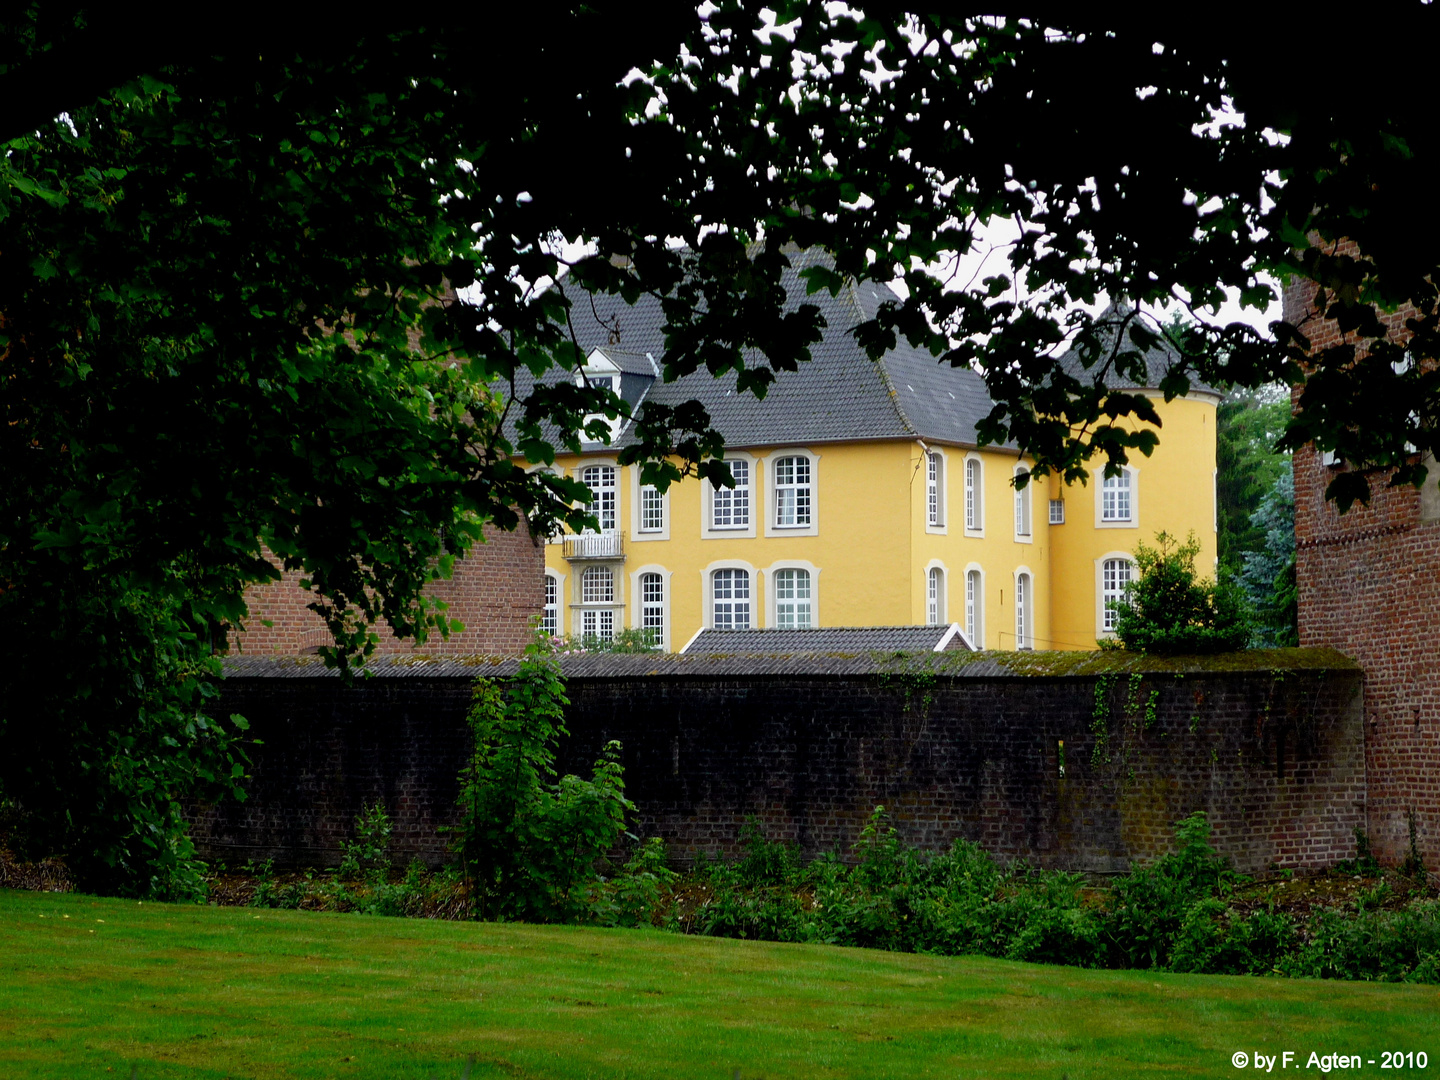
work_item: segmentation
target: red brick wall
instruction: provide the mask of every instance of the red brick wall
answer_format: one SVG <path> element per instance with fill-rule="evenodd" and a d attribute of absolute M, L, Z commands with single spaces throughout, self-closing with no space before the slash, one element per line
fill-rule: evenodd
<path fill-rule="evenodd" d="M 544 546 L 535 543 L 523 523 L 515 533 L 486 529 L 486 543 L 475 546 L 467 557 L 456 561 L 452 578 L 432 583 L 426 593 L 449 604 L 447 615 L 464 623 L 465 630 L 445 640 L 434 634 L 418 651 L 413 641 L 397 639 L 385 624 L 378 627 L 378 654 L 419 652 L 432 655 L 515 654 L 522 651 L 531 634 L 530 620 L 541 613 L 544 602 Z M 246 598 L 250 612 L 245 631 L 232 635 L 231 651 L 251 655 L 299 655 L 333 641 L 322 619 L 306 606 L 315 596 L 299 587 L 300 571 L 286 571 L 280 581 L 250 588 Z"/>
<path fill-rule="evenodd" d="M 1373 480 L 1370 506 L 1354 505 L 1343 517 L 1323 494 L 1333 474 L 1311 445 L 1294 453 L 1300 645 L 1333 647 L 1357 659 L 1365 671 L 1365 720 L 1368 799 L 1367 828 L 1378 856 L 1388 862 L 1400 861 L 1408 853 L 1410 820 L 1413 812 L 1420 852 L 1431 869 L 1440 866 L 1440 658 L 1436 647 L 1440 629 L 1440 522 L 1421 520 L 1419 494 L 1411 487 L 1388 489 L 1382 476 Z M 1315 285 L 1302 279 L 1285 289 L 1285 319 L 1296 323 L 1313 298 Z M 1301 327 L 1316 350 L 1343 342 L 1333 320 Z M 1402 339 L 1404 320 L 1413 313 L 1408 307 L 1385 318 L 1393 334 Z"/>

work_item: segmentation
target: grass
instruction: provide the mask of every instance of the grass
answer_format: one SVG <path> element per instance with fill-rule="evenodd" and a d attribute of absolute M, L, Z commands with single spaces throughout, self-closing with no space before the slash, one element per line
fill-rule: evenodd
<path fill-rule="evenodd" d="M 166 905 L 81 896 L 0 891 L 0 1077 L 23 1078 L 159 1078 L 459 1078 L 474 1054 L 473 1080 L 495 1077 L 759 1078 L 1086 1078 L 1242 1075 L 1229 1060 L 1236 1050 L 1299 1053 L 1358 1053 L 1378 1061 L 1382 1050 L 1425 1051 L 1440 1068 L 1440 990 L 1430 987 L 1092 971 L 968 958 L 947 958 L 569 927 L 460 923 L 264 910 Z"/>

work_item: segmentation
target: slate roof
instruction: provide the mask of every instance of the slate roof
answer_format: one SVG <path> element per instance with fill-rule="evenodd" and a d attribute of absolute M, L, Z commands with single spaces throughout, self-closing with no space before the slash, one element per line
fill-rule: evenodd
<path fill-rule="evenodd" d="M 1142 384 L 1130 379 L 1120 377 L 1113 372 L 1107 374 L 1106 385 L 1112 389 L 1158 389 L 1163 378 L 1181 359 L 1179 352 L 1163 338 L 1146 346 L 1142 352 L 1148 372 L 1148 379 Z M 1134 313 L 1134 308 L 1122 301 L 1116 301 L 1106 307 L 1096 320 L 1100 327 L 1096 334 L 1100 348 L 1099 356 L 1104 358 L 1114 346 L 1116 336 L 1123 321 Z M 1087 371 L 1077 349 L 1073 348 L 1060 356 L 1059 364 L 1069 373 L 1082 381 L 1093 382 L 1098 372 L 1099 363 L 1094 364 Z M 1191 391 L 1221 395 L 1220 390 L 1191 378 Z M 1141 349 L 1129 338 L 1128 333 L 1121 351 Z"/>
<path fill-rule="evenodd" d="M 600 350 L 622 373 L 654 377 L 659 374 L 659 360 L 643 353 L 623 351 L 615 346 L 601 346 Z"/>
<path fill-rule="evenodd" d="M 682 651 L 686 655 L 753 653 L 816 653 L 882 651 L 930 652 L 942 647 L 949 649 L 966 649 L 965 640 L 953 624 L 936 626 L 855 627 L 791 629 L 770 628 L 739 630 L 702 629 Z"/>
<path fill-rule="evenodd" d="M 736 391 L 734 374 L 716 378 L 703 369 L 668 384 L 656 379 L 645 400 L 673 406 L 692 399 L 701 401 L 728 447 L 744 447 L 885 439 L 913 439 L 968 446 L 976 446 L 976 425 L 993 407 L 982 378 L 969 368 L 953 368 L 924 351 L 912 348 L 904 339 L 878 362 L 871 361 L 849 331 L 872 318 L 882 302 L 900 300 L 888 286 L 871 282 L 851 284 L 832 297 L 827 289 L 808 296 L 798 271 L 828 256 L 817 249 L 790 254 L 791 267 L 782 275 L 782 286 L 794 304 L 814 303 L 828 324 L 821 341 L 811 347 L 812 360 L 795 372 L 780 372 L 763 400 Z M 591 300 L 571 295 L 571 321 L 583 353 L 599 348 L 614 359 L 618 350 L 639 357 L 647 353 L 662 365 L 665 351 L 662 305 L 653 297 L 643 294 L 632 307 L 617 295 L 597 295 Z M 523 397 L 530 389 L 522 374 L 516 389 Z M 759 353 L 747 357 L 746 363 L 766 364 Z M 620 448 L 630 441 L 623 431 L 613 445 Z"/>

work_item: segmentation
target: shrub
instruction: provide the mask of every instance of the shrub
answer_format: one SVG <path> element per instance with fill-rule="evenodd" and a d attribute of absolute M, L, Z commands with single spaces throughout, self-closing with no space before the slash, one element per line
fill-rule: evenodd
<path fill-rule="evenodd" d="M 562 645 L 564 649 L 585 652 L 642 653 L 661 651 L 656 630 L 649 628 L 625 628 L 617 631 L 611 638 L 605 638 L 592 634 L 575 637 Z"/>
<path fill-rule="evenodd" d="M 1383 981 L 1440 982 L 1440 906 L 1434 901 L 1420 901 L 1403 911 L 1363 911 L 1353 914 L 1332 909 L 1321 912 L 1312 918 L 1305 944 L 1293 954 L 1278 961 L 1278 970 L 1290 976 Z"/>
<path fill-rule="evenodd" d="M 1228 889 L 1235 877 L 1209 844 L 1210 826 L 1205 814 L 1197 811 L 1176 824 L 1179 850 L 1156 861 L 1152 866 L 1138 868 L 1115 883 L 1106 922 L 1106 964 L 1113 967 L 1162 967 L 1168 964 L 1172 947 L 1193 904 Z"/>
<path fill-rule="evenodd" d="M 678 875 L 666 865 L 667 857 L 663 840 L 655 836 L 637 844 L 635 851 L 614 877 L 593 887 L 587 902 L 590 918 L 602 926 L 634 927 L 655 925 L 661 921 L 661 906 L 667 890 L 672 886 Z"/>
<path fill-rule="evenodd" d="M 608 742 L 589 780 L 570 775 L 555 780 L 554 758 L 557 739 L 566 733 L 562 712 L 568 703 L 552 643 L 542 638 L 529 646 L 517 672 L 503 687 L 487 679 L 477 680 L 468 719 L 474 736 L 475 752 L 461 775 L 460 820 L 452 834 L 479 917 L 548 921 L 577 917 L 583 912 L 586 889 L 597 879 L 596 861 L 616 844 L 634 807 L 625 797 L 619 742 Z"/>
<path fill-rule="evenodd" d="M 1135 551 L 1139 577 L 1131 585 L 1124 600 L 1114 604 L 1117 615 L 1115 630 L 1116 637 L 1126 649 L 1158 654 L 1195 654 L 1231 651 L 1246 648 L 1253 632 L 1243 596 L 1233 584 L 1198 580 L 1194 562 L 1200 546 L 1193 533 L 1182 543 L 1163 531 L 1156 538 L 1157 548 L 1140 543 Z"/>

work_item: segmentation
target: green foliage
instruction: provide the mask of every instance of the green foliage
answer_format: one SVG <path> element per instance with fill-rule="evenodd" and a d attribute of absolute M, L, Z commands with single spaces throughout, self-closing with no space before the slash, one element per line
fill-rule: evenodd
<path fill-rule="evenodd" d="M 633 628 L 624 628 L 615 633 L 612 638 L 602 638 L 596 635 L 587 635 L 572 639 L 569 643 L 569 648 L 585 652 L 605 652 L 629 654 L 659 651 L 660 647 L 653 629 Z"/>
<path fill-rule="evenodd" d="M 1373 853 L 1369 836 L 1357 825 L 1354 830 L 1356 845 L 1356 855 L 1354 859 L 1343 862 L 1336 868 L 1342 872 L 1349 872 L 1361 877 L 1372 877 L 1380 874 L 1380 866 Z"/>
<path fill-rule="evenodd" d="M 1117 603 L 1116 637 L 1127 649 L 1158 654 L 1197 654 L 1226 652 L 1247 648 L 1252 632 L 1239 590 L 1230 584 L 1198 581 L 1194 561 L 1200 546 L 1192 533 L 1183 543 L 1161 531 L 1153 548 L 1141 542 L 1135 550 L 1139 576 L 1130 586 L 1125 600 Z"/>
<path fill-rule="evenodd" d="M 1294 487 L 1292 472 L 1287 466 L 1276 478 L 1250 519 L 1255 531 L 1260 534 L 1260 544 L 1244 553 L 1244 566 L 1237 580 L 1256 616 L 1255 637 L 1257 647 L 1292 647 L 1298 645 L 1298 597 L 1295 574 Z"/>
<path fill-rule="evenodd" d="M 744 856 L 735 863 L 703 863 L 676 887 L 704 897 L 696 906 L 654 920 L 689 932 L 766 940 L 834 943 L 905 951 L 984 955 L 1087 967 L 1161 969 L 1184 972 L 1380 979 L 1440 983 L 1440 903 L 1421 899 L 1398 911 L 1378 907 L 1388 893 L 1385 883 L 1358 899 L 1353 910 L 1319 908 L 1307 921 L 1271 907 L 1238 907 L 1234 891 L 1245 883 L 1210 846 L 1210 822 L 1198 812 L 1176 823 L 1177 850 L 1114 880 L 1107 889 L 1087 888 L 1081 874 L 1032 871 L 1021 863 L 1002 868 L 978 845 L 958 839 L 949 850 L 928 856 L 901 843 L 882 808 L 877 807 L 854 849 L 850 866 L 829 855 L 804 864 L 792 847 L 768 840 L 753 820 L 743 832 Z"/>
<path fill-rule="evenodd" d="M 583 908 L 586 889 L 597 879 L 596 862 L 616 845 L 635 806 L 625 798 L 619 742 L 608 742 L 589 781 L 570 774 L 555 780 L 554 758 L 557 739 L 565 734 L 563 710 L 568 703 L 552 643 L 542 638 L 529 646 L 516 674 L 502 686 L 485 679 L 477 680 L 468 720 L 476 743 L 473 757 L 461 775 L 460 820 L 452 842 L 472 889 L 476 913 L 485 918 L 548 920 L 574 918 Z"/>
<path fill-rule="evenodd" d="M 341 877 L 358 877 L 364 872 L 378 873 L 383 878 L 390 866 L 387 854 L 392 825 L 383 803 L 378 800 L 372 804 L 364 807 L 355 820 L 355 840 L 344 842 L 344 855 L 336 873 Z"/>
<path fill-rule="evenodd" d="M 206 716 L 207 660 L 245 620 L 244 588 L 298 570 L 334 640 L 326 658 L 344 668 L 372 652 L 381 621 L 406 638 L 448 633 L 455 624 L 423 591 L 492 526 L 593 524 L 582 484 L 516 467 L 609 435 L 608 419 L 630 419 L 619 460 L 662 488 L 685 474 L 724 483 L 723 440 L 696 402 L 631 408 L 608 390 L 572 381 L 582 356 L 566 315 L 584 291 L 664 297 L 667 381 L 705 370 L 757 395 L 809 358 L 822 330 L 816 309 L 778 287 L 793 250 L 825 246 L 834 258 L 804 271 L 810 290 L 896 279 L 904 296 L 851 329 L 874 356 L 904 340 L 942 361 L 979 370 L 996 405 L 977 427 L 979 442 L 1013 445 L 1072 482 L 1152 451 L 1157 440 L 1144 351 L 1170 332 L 1152 316 L 1157 307 L 1208 316 L 1232 293 L 1257 310 L 1276 298 L 1269 280 L 1303 274 L 1321 285 L 1298 320 L 1267 336 L 1244 324 L 1193 318 L 1160 389 L 1308 380 L 1285 444 L 1336 449 L 1347 462 L 1326 492 L 1343 507 L 1369 496 L 1372 475 L 1417 484 L 1440 441 L 1440 376 L 1432 364 L 1440 337 L 1435 230 L 1424 214 L 1437 146 L 1426 78 L 1437 12 L 1422 4 L 1396 20 L 1351 20 L 1345 39 L 1358 55 L 1386 55 L 1360 96 L 1273 94 L 1273 35 L 1076 10 L 1063 21 L 871 12 L 806 0 L 782 5 L 659 6 L 639 20 L 606 4 L 577 4 L 496 30 L 489 10 L 326 27 L 326 32 L 247 36 L 217 55 L 93 5 L 67 15 L 15 4 L 0 19 L 0 78 L 11 88 L 0 187 L 0 640 L 17 644 L 0 679 L 0 783 L 38 826 L 33 844 L 63 853 L 92 888 L 182 896 L 198 882 L 179 804 L 236 792 L 243 772 L 232 725 Z M 1019 239 L 994 247 L 987 277 L 955 289 L 940 268 L 1014 223 Z M 1345 334 L 1304 373 L 1308 326 L 1333 316 Z M 1294 55 L 1323 55 L 1328 23 L 1283 26 Z M 1388 342 L 1383 313 L 1408 300 L 1417 307 L 1407 347 Z M 1100 295 L 1130 299 L 1128 314 L 1090 316 Z M 475 63 L 474 41 L 505 40 L 495 63 Z M 586 198 L 575 196 L 575 163 L 586 163 Z"/>
<path fill-rule="evenodd" d="M 245 866 L 254 879 L 248 905 L 263 908 L 320 910 L 391 916 L 405 915 L 433 917 L 439 912 L 453 916 L 469 910 L 459 876 L 448 870 L 431 875 L 419 861 L 414 859 L 397 879 L 388 852 L 393 823 L 379 800 L 363 807 L 355 819 L 355 839 L 344 842 L 341 864 L 326 878 L 318 878 L 313 868 L 279 881 L 272 860 Z"/>
<path fill-rule="evenodd" d="M 1277 960 L 1276 968 L 1282 973 L 1294 977 L 1356 979 L 1371 981 L 1440 983 L 1440 902 L 1419 901 L 1400 911 L 1365 911 L 1354 915 L 1333 909 L 1319 912 L 1307 929 L 1307 940 L 1298 950 Z"/>
<path fill-rule="evenodd" d="M 106 575 L 101 566 L 50 566 L 57 584 L 71 590 L 63 602 L 54 597 L 34 606 L 0 586 L 0 640 L 7 642 L 6 674 L 0 676 L 0 789 L 20 807 L 23 826 L 12 839 L 31 856 L 61 855 L 83 890 L 149 897 L 191 900 L 203 896 L 203 867 L 188 836 L 183 801 L 187 797 L 208 801 L 228 795 L 241 798 L 246 758 L 241 738 L 248 725 L 241 716 L 222 720 L 210 714 L 219 662 L 209 654 L 197 605 L 178 596 L 157 595 Z"/>
<path fill-rule="evenodd" d="M 1151 866 L 1137 869 L 1115 883 L 1106 931 L 1105 954 L 1110 967 L 1165 967 L 1169 961 L 1169 951 L 1190 908 L 1197 902 L 1223 892 L 1234 881 L 1221 858 L 1217 857 L 1209 844 L 1210 827 L 1205 814 L 1197 812 L 1176 824 L 1180 850 L 1164 857 Z"/>
<path fill-rule="evenodd" d="M 612 879 L 595 882 L 586 901 L 585 917 L 598 925 L 632 927 L 656 925 L 661 922 L 662 902 L 678 877 L 668 866 L 664 841 L 657 837 L 652 837 L 637 845 L 635 851 Z"/>
<path fill-rule="evenodd" d="M 1288 387 L 1268 387 L 1257 390 L 1232 390 L 1218 406 L 1216 418 L 1216 445 L 1218 533 L 1217 537 L 1220 562 L 1227 572 L 1238 575 L 1244 567 L 1246 553 L 1262 550 L 1266 540 L 1265 530 L 1252 520 L 1266 496 L 1289 466 L 1289 454 L 1275 450 L 1292 412 Z"/>

